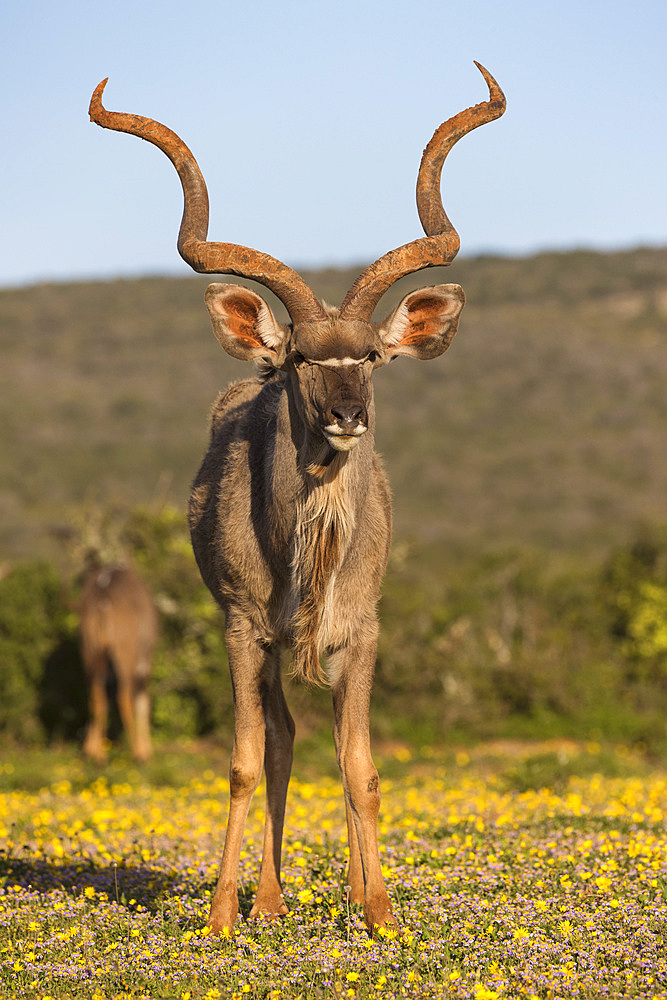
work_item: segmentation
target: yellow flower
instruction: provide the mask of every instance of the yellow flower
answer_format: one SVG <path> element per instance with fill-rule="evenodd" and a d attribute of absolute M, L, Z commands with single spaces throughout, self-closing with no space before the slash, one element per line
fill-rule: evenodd
<path fill-rule="evenodd" d="M 91 899 L 95 897 L 95 889 L 91 886 L 87 886 L 84 890 L 84 895 L 86 898 Z"/>
<path fill-rule="evenodd" d="M 474 995 L 475 1000 L 498 1000 L 500 995 L 497 991 L 489 989 L 482 984 L 476 984 Z"/>
<path fill-rule="evenodd" d="M 314 898 L 314 894 L 311 889 L 307 888 L 299 891 L 297 895 L 299 902 L 304 903 L 308 903 L 312 902 Z"/>
<path fill-rule="evenodd" d="M 348 982 L 354 982 L 358 981 L 359 977 L 359 973 L 355 972 L 356 971 L 352 971 L 347 973 L 346 978 Z"/>

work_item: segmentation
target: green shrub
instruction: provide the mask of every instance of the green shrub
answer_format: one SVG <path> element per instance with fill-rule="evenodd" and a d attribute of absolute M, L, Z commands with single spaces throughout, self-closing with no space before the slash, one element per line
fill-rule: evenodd
<path fill-rule="evenodd" d="M 567 735 L 646 743 L 656 750 L 665 746 L 667 706 L 667 535 L 656 532 L 613 554 L 602 569 L 572 561 L 555 569 L 553 557 L 544 551 L 521 550 L 471 556 L 454 563 L 440 551 L 396 546 L 385 581 L 373 706 L 374 732 L 379 737 L 403 736 L 418 742 L 494 736 L 531 737 Z M 228 739 L 232 732 L 233 704 L 221 613 L 206 590 L 195 563 L 183 514 L 168 506 L 157 512 L 142 508 L 122 517 L 103 518 L 117 554 L 130 559 L 138 568 L 154 596 L 161 617 L 161 633 L 154 659 L 151 687 L 154 735 L 169 738 L 216 734 Z M 18 740 L 79 738 L 86 721 L 86 692 L 79 655 L 76 617 L 69 609 L 76 600 L 76 589 L 68 598 L 53 567 L 42 562 L 19 565 L 0 582 L 0 735 Z M 330 721 L 330 695 L 287 682 L 288 696 L 301 728 L 319 730 Z"/>
<path fill-rule="evenodd" d="M 475 736 L 541 737 L 563 735 L 591 736 L 665 744 L 665 728 L 659 721 L 667 706 L 653 689 L 650 697 L 628 668 L 628 631 L 621 638 L 610 626 L 605 587 L 601 585 L 600 568 L 573 563 L 557 572 L 547 552 L 523 550 L 481 555 L 450 566 L 433 559 L 429 576 L 418 567 L 425 554 L 417 551 L 390 567 L 385 584 L 376 686 L 374 692 L 375 717 L 381 731 L 388 719 L 388 728 L 404 715 L 408 732 L 417 721 L 424 734 L 446 739 Z M 648 621 L 646 629 L 653 653 L 661 640 L 659 630 L 650 631 L 646 597 L 642 606 L 644 616 L 635 615 L 635 637 L 642 622 Z"/>
<path fill-rule="evenodd" d="M 65 605 L 58 575 L 52 566 L 44 562 L 30 562 L 15 566 L 0 582 L 0 733 L 5 737 L 20 740 L 39 740 L 47 733 L 52 714 L 51 689 L 46 681 L 50 675 L 49 664 L 61 666 L 60 688 L 81 688 L 81 677 L 71 672 L 72 663 L 62 662 L 62 648 L 72 646 L 72 622 Z"/>
<path fill-rule="evenodd" d="M 667 687 L 667 530 L 655 528 L 644 530 L 634 543 L 616 551 L 609 561 L 604 574 L 604 588 L 611 621 L 611 630 L 619 642 L 627 661 L 628 676 L 663 688 Z"/>

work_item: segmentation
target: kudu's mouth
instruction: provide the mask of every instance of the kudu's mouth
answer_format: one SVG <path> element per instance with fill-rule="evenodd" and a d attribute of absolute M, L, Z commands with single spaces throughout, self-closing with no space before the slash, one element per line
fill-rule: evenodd
<path fill-rule="evenodd" d="M 359 423 L 350 428 L 343 427 L 339 424 L 330 424 L 323 428 L 323 432 L 327 441 L 334 450 L 339 451 L 350 451 L 358 444 L 359 440 L 367 431 L 367 426 Z"/>

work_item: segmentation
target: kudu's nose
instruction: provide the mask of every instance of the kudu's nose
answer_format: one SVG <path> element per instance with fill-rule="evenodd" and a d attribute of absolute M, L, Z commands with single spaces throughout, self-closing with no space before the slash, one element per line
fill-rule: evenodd
<path fill-rule="evenodd" d="M 363 406 L 357 403 L 351 402 L 349 403 L 338 403 L 332 407 L 331 412 L 335 419 L 342 424 L 354 424 L 358 423 L 364 412 Z"/>

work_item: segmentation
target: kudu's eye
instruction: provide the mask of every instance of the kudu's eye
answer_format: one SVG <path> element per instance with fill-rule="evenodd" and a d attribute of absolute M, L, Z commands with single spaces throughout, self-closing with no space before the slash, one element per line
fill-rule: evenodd
<path fill-rule="evenodd" d="M 296 366 L 302 363 L 306 360 L 304 356 L 299 352 L 297 351 L 291 351 L 291 359 Z"/>
<path fill-rule="evenodd" d="M 380 357 L 380 352 L 375 350 L 371 350 L 365 359 L 365 361 L 369 361 L 375 363 Z"/>

